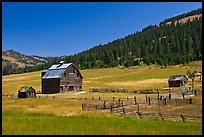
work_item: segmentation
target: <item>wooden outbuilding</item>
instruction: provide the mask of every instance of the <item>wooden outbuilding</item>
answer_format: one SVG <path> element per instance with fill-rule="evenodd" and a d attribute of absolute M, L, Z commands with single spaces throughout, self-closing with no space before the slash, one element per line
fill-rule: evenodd
<path fill-rule="evenodd" d="M 188 78 L 184 75 L 173 75 L 169 77 L 168 82 L 169 87 L 178 87 L 186 85 L 188 82 Z"/>
<path fill-rule="evenodd" d="M 35 98 L 36 97 L 36 93 L 35 89 L 30 86 L 22 86 L 24 87 L 20 87 L 22 88 L 18 90 L 18 98 Z"/>
<path fill-rule="evenodd" d="M 76 66 L 72 63 L 69 63 L 65 64 L 64 61 L 61 61 L 60 63 L 56 65 L 52 65 L 46 72 L 42 72 L 42 93 L 47 93 L 45 94 L 52 93 L 56 93 L 68 91 L 81 91 L 82 89 L 82 80 L 83 78 L 80 72 Z"/>

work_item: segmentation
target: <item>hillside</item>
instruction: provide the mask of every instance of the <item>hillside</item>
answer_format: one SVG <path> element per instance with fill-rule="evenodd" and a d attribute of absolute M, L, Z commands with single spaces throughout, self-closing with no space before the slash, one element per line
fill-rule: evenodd
<path fill-rule="evenodd" d="M 198 9 L 190 12 L 167 19 L 160 23 L 160 25 L 152 25 L 145 27 L 142 31 L 136 32 L 127 36 L 123 38 L 118 39 L 103 45 L 99 45 L 94 47 L 90 49 L 74 55 L 62 58 L 67 62 L 72 62 L 76 64 L 79 68 L 83 69 L 90 68 L 118 67 L 125 66 L 123 67 L 135 66 L 139 66 L 142 64 L 150 65 L 151 64 L 157 64 L 161 66 L 165 66 L 180 64 L 187 64 L 191 61 L 202 60 L 202 9 Z"/>
<path fill-rule="evenodd" d="M 40 65 L 48 63 L 49 60 L 52 60 L 52 58 L 48 57 L 49 58 L 37 56 L 31 56 L 25 55 L 21 53 L 17 52 L 13 50 L 8 50 L 6 51 L 2 51 L 2 70 L 3 74 L 8 74 L 13 70 L 22 70 L 26 67 L 29 66 L 33 66 Z M 16 73 L 18 73 L 18 71 L 13 72 Z"/>
<path fill-rule="evenodd" d="M 2 51 L 2 60 L 3 66 L 5 65 L 12 64 L 13 66 L 20 67 L 31 66 L 47 63 L 47 60 L 45 58 L 36 56 L 30 56 L 22 54 L 13 50 L 9 50 L 5 51 Z"/>
<path fill-rule="evenodd" d="M 140 31 L 134 32 L 134 33 L 119 39 L 113 41 L 103 45 L 100 44 L 90 49 L 73 55 L 55 58 L 51 60 L 46 63 L 33 66 L 26 66 L 26 68 L 18 71 L 22 73 L 25 72 L 29 72 L 39 70 L 43 70 L 49 68 L 52 64 L 56 64 L 61 60 L 74 63 L 80 69 L 104 68 L 115 67 L 123 68 L 125 67 L 147 65 L 155 64 L 160 66 L 165 67 L 172 65 L 181 64 L 185 65 L 192 61 L 202 60 L 202 9 L 197 9 L 190 12 L 166 19 L 158 25 L 150 25 L 144 28 Z M 15 73 L 17 70 L 13 69 L 9 73 Z"/>

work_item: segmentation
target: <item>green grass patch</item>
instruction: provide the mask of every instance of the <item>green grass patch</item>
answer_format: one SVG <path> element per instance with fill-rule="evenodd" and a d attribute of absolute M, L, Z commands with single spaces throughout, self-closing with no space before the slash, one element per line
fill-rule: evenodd
<path fill-rule="evenodd" d="M 139 120 L 134 118 L 126 117 L 106 117 L 100 118 L 84 116 L 60 117 L 49 115 L 33 113 L 24 113 L 20 111 L 8 110 L 10 111 L 2 111 L 2 135 L 27 135 L 31 134 L 42 135 L 56 134 L 61 135 L 77 135 L 75 134 L 82 135 L 110 135 L 117 134 L 122 135 L 120 134 L 149 135 L 188 135 L 197 134 L 202 135 L 202 124 L 200 123 L 185 122 L 181 122 L 149 120 Z"/>

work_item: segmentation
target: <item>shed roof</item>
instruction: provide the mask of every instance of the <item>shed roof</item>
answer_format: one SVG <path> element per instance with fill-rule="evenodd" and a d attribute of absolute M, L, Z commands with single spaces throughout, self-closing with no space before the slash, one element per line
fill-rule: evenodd
<path fill-rule="evenodd" d="M 188 80 L 188 78 L 184 75 L 174 75 L 170 76 L 168 80 L 171 81 L 185 80 L 184 79 L 184 78 Z"/>
<path fill-rule="evenodd" d="M 22 88 L 17 91 L 19 92 L 28 92 L 35 91 L 35 89 L 30 86 L 22 86 L 24 87 L 20 87 Z"/>

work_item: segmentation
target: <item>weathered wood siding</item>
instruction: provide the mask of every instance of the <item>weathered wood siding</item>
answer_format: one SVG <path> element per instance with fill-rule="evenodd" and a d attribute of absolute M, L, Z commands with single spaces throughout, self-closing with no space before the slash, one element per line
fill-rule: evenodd
<path fill-rule="evenodd" d="M 187 79 L 181 79 L 183 80 L 172 81 L 168 81 L 169 85 L 169 87 L 179 87 L 184 85 L 187 84 L 188 80 L 187 82 Z"/>
<path fill-rule="evenodd" d="M 60 90 L 63 91 L 81 91 L 82 89 L 82 78 L 80 74 L 79 70 L 72 65 L 70 65 L 65 71 L 63 75 L 60 80 Z"/>

